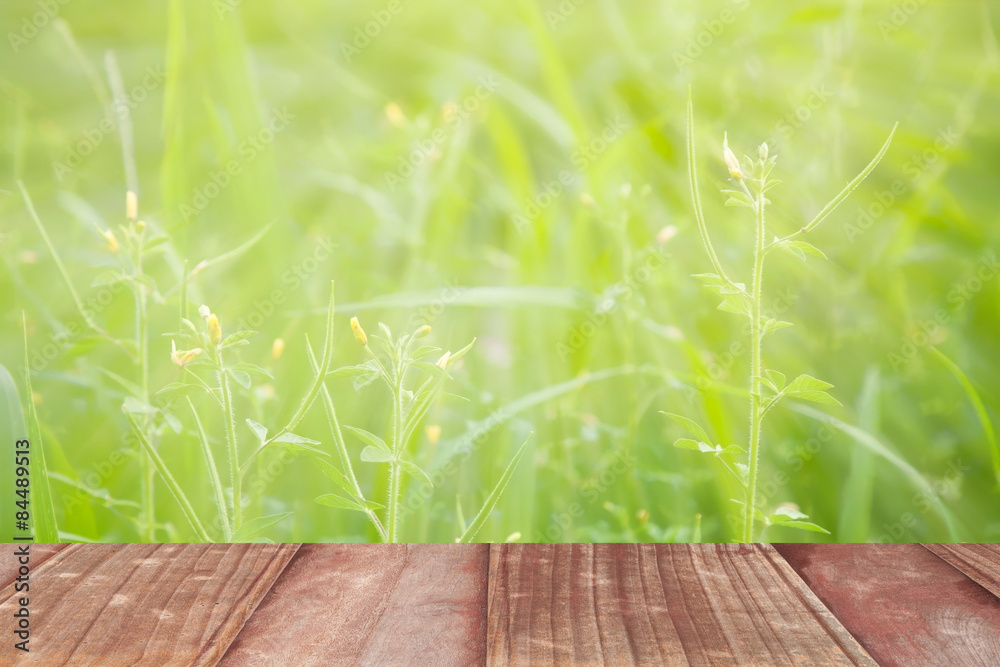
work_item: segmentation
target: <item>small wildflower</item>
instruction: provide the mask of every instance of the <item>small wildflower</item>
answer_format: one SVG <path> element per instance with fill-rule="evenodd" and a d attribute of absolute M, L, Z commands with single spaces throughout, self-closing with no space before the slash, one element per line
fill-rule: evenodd
<path fill-rule="evenodd" d="M 443 369 L 446 368 L 451 356 L 451 351 L 447 351 L 441 356 L 436 363 L 437 366 Z"/>
<path fill-rule="evenodd" d="M 662 228 L 658 233 L 656 237 L 656 244 L 663 245 L 665 244 L 675 237 L 678 231 L 677 226 L 669 225 Z"/>
<path fill-rule="evenodd" d="M 222 335 L 220 322 L 218 317 L 213 312 L 207 319 L 208 327 L 211 341 L 215 344 L 220 343 Z"/>
<path fill-rule="evenodd" d="M 272 355 L 273 359 L 278 359 L 282 355 L 285 345 L 285 343 L 282 338 L 277 338 L 273 341 L 272 348 Z"/>
<path fill-rule="evenodd" d="M 174 364 L 181 368 L 184 367 L 200 355 L 203 351 L 199 348 L 195 348 L 190 350 L 177 350 L 175 342 L 172 339 L 171 344 L 171 359 Z"/>
<path fill-rule="evenodd" d="M 724 158 L 731 177 L 742 180 L 743 176 L 740 166 L 739 161 L 736 156 L 730 148 L 728 144 L 728 136 L 726 132 L 724 135 Z"/>
<path fill-rule="evenodd" d="M 431 327 L 428 325 L 422 325 L 414 334 L 414 338 L 423 338 L 431 333 Z"/>
<path fill-rule="evenodd" d="M 107 242 L 107 248 L 109 252 L 113 253 L 117 253 L 120 247 L 116 237 L 111 229 L 101 231 L 102 236 L 104 237 Z"/>
<path fill-rule="evenodd" d="M 198 308 L 199 315 L 203 318 L 207 319 L 211 315 L 211 311 L 208 306 L 203 304 Z"/>
<path fill-rule="evenodd" d="M 126 194 L 126 217 L 130 220 L 136 220 L 138 213 L 138 202 L 137 195 L 134 191 L 128 190 Z"/>
<path fill-rule="evenodd" d="M 368 343 L 366 334 L 359 322 L 357 317 L 352 317 L 350 323 L 353 334 L 358 343 L 366 347 Z"/>
<path fill-rule="evenodd" d="M 391 102 L 385 105 L 384 112 L 387 120 L 396 127 L 404 127 L 406 123 L 406 118 L 401 108 L 395 102 Z"/>

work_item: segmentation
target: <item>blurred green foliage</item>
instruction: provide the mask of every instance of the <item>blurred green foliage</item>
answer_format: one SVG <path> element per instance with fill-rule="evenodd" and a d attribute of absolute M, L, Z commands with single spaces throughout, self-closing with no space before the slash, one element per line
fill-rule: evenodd
<path fill-rule="evenodd" d="M 68 540 L 137 541 L 138 463 L 121 406 L 136 369 L 119 347 L 89 335 L 17 188 L 24 182 L 85 304 L 113 336 L 133 335 L 134 303 L 127 293 L 93 285 L 115 262 L 99 232 L 124 223 L 126 183 L 138 188 L 140 217 L 171 237 L 170 248 L 146 267 L 156 284 L 150 315 L 151 392 L 179 379 L 165 333 L 178 330 L 181 273 L 267 232 L 244 253 L 196 273 L 188 288 L 187 317 L 208 303 L 228 333 L 244 327 L 261 331 L 238 355 L 274 374 L 237 393 L 241 413 L 263 424 L 287 421 L 312 378 L 304 338 L 320 339 L 330 279 L 338 285 L 334 366 L 365 362 L 346 324 L 352 315 L 406 332 L 428 321 L 431 344 L 451 351 L 478 340 L 459 367 L 444 394 L 408 447 L 412 460 L 439 474 L 432 497 L 401 526 L 406 541 L 451 541 L 482 504 L 529 432 L 536 433 L 478 539 L 540 541 L 693 540 L 726 541 L 739 535 L 735 490 L 721 465 L 670 445 L 683 432 L 659 411 L 696 416 L 719 442 L 745 444 L 748 353 L 741 319 L 715 309 L 718 301 L 689 276 L 707 269 L 686 187 L 683 104 L 690 84 L 695 100 L 702 194 L 709 226 L 724 262 L 746 276 L 752 253 L 753 220 L 724 205 L 723 131 L 739 155 L 766 141 L 778 158 L 769 224 L 776 235 L 796 230 L 865 165 L 897 120 L 901 125 L 890 151 L 874 174 L 810 238 L 829 258 L 775 257 L 765 277 L 765 306 L 796 325 L 768 337 L 763 355 L 787 372 L 825 378 L 844 407 L 823 406 L 834 426 L 807 409 L 778 409 L 765 424 L 761 474 L 762 506 L 793 503 L 833 535 L 772 529 L 768 540 L 999 540 L 1000 521 L 994 421 L 1000 416 L 1000 290 L 996 185 L 1000 159 L 997 17 L 981 2 L 663 2 L 537 0 L 418 3 L 400 0 L 349 3 L 212 0 L 100 3 L 13 0 L 0 5 L 0 361 L 22 382 L 22 310 L 27 316 L 33 385 L 60 529 Z M 314 503 L 332 487 L 308 453 L 258 456 L 244 489 L 252 515 L 293 513 L 265 533 L 278 541 L 377 540 L 364 515 Z M 158 450 L 197 507 L 214 507 L 190 413 L 176 404 L 182 433 L 164 430 Z M 349 378 L 328 381 L 342 423 L 385 433 L 391 401 L 378 385 L 355 391 Z M 104 62 L 110 49 L 122 70 L 135 140 L 135 174 L 125 164 Z M 158 484 L 155 517 L 169 526 L 158 539 L 195 537 L 171 495 Z M 206 429 L 217 460 L 225 454 L 224 422 L 201 397 Z M 354 467 L 370 498 L 387 494 L 353 440 Z M 332 449 L 319 403 L 297 430 Z M 471 456 L 446 469 L 447 456 L 485 424 Z M 249 455 L 253 434 L 238 422 L 242 452 Z"/>

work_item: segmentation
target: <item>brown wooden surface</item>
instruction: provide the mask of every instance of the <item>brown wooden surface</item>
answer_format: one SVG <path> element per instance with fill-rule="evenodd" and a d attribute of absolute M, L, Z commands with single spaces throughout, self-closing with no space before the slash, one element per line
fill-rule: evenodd
<path fill-rule="evenodd" d="M 881 665 L 913 667 L 918 665 L 983 666 L 1000 666 L 1000 600 L 954 567 L 918 544 L 790 544 L 775 546 L 816 594 Z"/>
<path fill-rule="evenodd" d="M 714 545 L 509 545 L 494 545 L 491 554 L 489 604 L 488 665 L 520 665 L 870 665 L 875 664 L 773 549 L 766 546 Z"/>
<path fill-rule="evenodd" d="M 32 571 L 30 584 L 31 654 L 13 651 L 6 631 L 0 656 L 14 654 L 14 660 L 49 665 L 87 665 L 114 666 L 215 665 L 295 552 L 299 545 L 212 545 L 76 544 L 62 550 Z M 0 618 L 10 619 L 18 596 L 10 585 L 0 592 Z"/>
<path fill-rule="evenodd" d="M 1000 598 L 1000 544 L 926 544 L 925 547 L 984 587 Z"/>
<path fill-rule="evenodd" d="M 303 547 L 224 657 L 222 664 L 228 667 L 279 665 L 311 666 L 366 665 L 410 665 L 459 666 L 485 664 L 485 613 L 489 545 L 424 544 L 414 545 L 307 544 Z"/>
<path fill-rule="evenodd" d="M 15 554 L 19 548 L 25 546 L 25 543 L 4 544 L 4 552 L 0 559 L 0 592 L 18 578 L 18 571 L 20 564 Z M 43 543 L 27 543 L 29 551 L 29 568 L 33 571 L 52 556 L 70 545 L 66 543 L 47 544 Z"/>

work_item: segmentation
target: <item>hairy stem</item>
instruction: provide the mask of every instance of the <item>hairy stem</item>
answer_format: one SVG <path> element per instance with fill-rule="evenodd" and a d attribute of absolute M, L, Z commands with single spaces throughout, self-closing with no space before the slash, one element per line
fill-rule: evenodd
<path fill-rule="evenodd" d="M 761 298 L 763 275 L 765 227 L 765 199 L 763 194 L 758 194 L 756 201 L 756 230 L 754 260 L 754 271 L 752 287 L 751 342 L 750 401 L 750 436 L 748 460 L 748 482 L 746 487 L 744 523 L 742 541 L 748 543 L 753 541 L 756 487 L 759 458 L 762 412 L 759 398 L 761 369 Z"/>
<path fill-rule="evenodd" d="M 139 368 L 141 399 L 145 405 L 149 403 L 148 377 L 149 373 L 148 342 L 148 323 L 146 289 L 145 285 L 136 282 L 134 289 L 136 312 L 136 352 Z M 142 516 L 143 538 L 150 542 L 155 541 L 155 484 L 154 469 L 146 452 L 140 452 L 140 482 L 142 502 Z M 141 241 L 136 253 L 135 275 L 142 275 L 142 250 Z M 146 437 L 152 442 L 150 431 L 150 415 L 143 415 L 141 426 Z"/>
<path fill-rule="evenodd" d="M 192 413 L 197 430 L 210 481 L 215 499 L 220 515 L 220 521 L 226 542 L 232 541 L 233 533 L 223 489 L 216 464 L 202 424 L 192 401 L 188 397 L 187 401 Z"/>
<path fill-rule="evenodd" d="M 218 352 L 219 369 L 218 373 L 220 388 L 223 401 L 223 410 L 226 423 L 226 432 L 228 448 L 228 453 L 232 490 L 233 518 L 233 532 L 238 531 L 242 523 L 242 475 L 240 471 L 235 426 L 235 415 L 233 409 L 231 392 L 227 373 L 223 363 L 221 348 Z"/>
<path fill-rule="evenodd" d="M 354 472 L 343 436 L 342 431 L 332 398 L 324 382 L 321 388 L 321 393 L 326 410 L 329 425 L 336 449 L 344 469 L 344 473 L 353 488 L 357 498 L 364 500 L 364 495 Z M 386 531 L 374 510 L 366 509 L 365 513 L 376 529 L 380 537 L 384 541 L 388 540 Z M 307 337 L 307 346 L 306 350 L 314 373 L 318 371 L 318 364 Z"/>
<path fill-rule="evenodd" d="M 398 461 L 402 454 L 402 400 L 403 396 L 402 383 L 403 370 L 401 367 L 403 363 L 400 359 L 395 378 L 393 414 L 394 421 L 393 432 L 393 459 L 391 463 L 388 517 L 388 541 L 392 543 L 396 542 L 398 537 L 398 508 L 400 491 L 401 473 Z"/>

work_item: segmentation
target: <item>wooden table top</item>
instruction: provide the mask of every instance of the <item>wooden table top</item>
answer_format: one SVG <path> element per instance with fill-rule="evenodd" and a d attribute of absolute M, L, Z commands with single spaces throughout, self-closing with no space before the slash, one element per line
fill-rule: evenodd
<path fill-rule="evenodd" d="M 733 544 L 424 544 L 420 545 L 294 544 L 42 544 L 30 546 L 30 653 L 16 650 L 7 628 L 25 593 L 15 590 L 18 562 L 10 555 L 0 556 L 0 664 L 83 665 L 225 665 L 229 667 L 277 665 L 811 665 L 1000 665 L 1000 545 L 838 544 L 743 545 Z"/>

